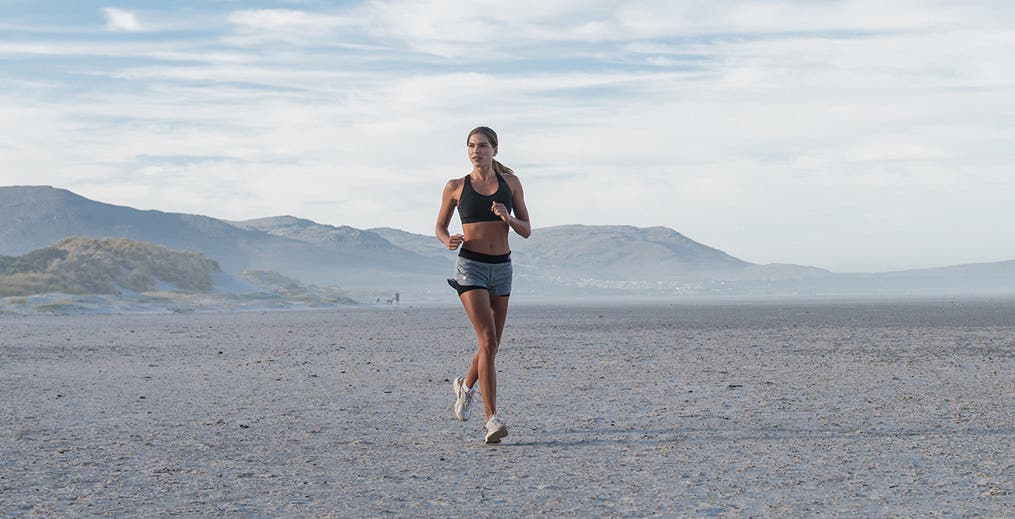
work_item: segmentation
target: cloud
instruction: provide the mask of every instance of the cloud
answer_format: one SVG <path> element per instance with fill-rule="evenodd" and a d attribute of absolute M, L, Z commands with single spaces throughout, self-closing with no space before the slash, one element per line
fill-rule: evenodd
<path fill-rule="evenodd" d="M 106 28 L 111 31 L 138 32 L 143 30 L 134 13 L 116 8 L 111 7 L 107 7 L 103 9 L 106 19 Z"/>
<path fill-rule="evenodd" d="M 270 31 L 294 31 L 309 30 L 314 31 L 329 30 L 343 23 L 340 18 L 330 16 L 318 15 L 296 10 L 265 9 L 259 10 L 235 11 L 228 16 L 230 22 L 238 27 L 248 29 Z"/>
<path fill-rule="evenodd" d="M 769 38 L 797 34 L 846 34 L 854 36 L 890 32 L 934 31 L 950 27 L 1006 28 L 1002 15 L 1015 15 L 1015 3 L 993 2 L 990 8 L 967 6 L 960 3 L 905 0 L 888 3 L 872 0 L 850 0 L 831 2 L 815 2 L 808 0 L 788 0 L 757 2 L 674 2 L 670 0 L 634 0 L 619 3 L 606 0 L 562 1 L 524 0 L 506 8 L 500 2 L 481 0 L 463 4 L 442 0 L 375 0 L 356 10 L 368 31 L 376 37 L 401 42 L 414 51 L 445 57 L 471 60 L 513 56 L 511 48 L 554 42 L 590 43 L 603 42 L 636 43 L 657 40 L 656 45 L 675 40 L 706 42 L 713 39 Z"/>
<path fill-rule="evenodd" d="M 234 33 L 227 39 L 234 44 L 247 45 L 265 42 L 283 42 L 291 44 L 328 43 L 327 39 L 336 36 L 340 29 L 356 25 L 354 20 L 346 17 L 328 14 L 286 9 L 263 9 L 259 10 L 243 10 L 231 12 L 226 19 L 234 27 Z"/>
<path fill-rule="evenodd" d="M 557 41 L 599 41 L 608 36 L 612 30 L 609 18 L 611 8 L 608 2 L 564 0 L 553 2 L 534 0 L 521 0 L 508 7 L 502 3 L 486 0 L 461 3 L 434 0 L 425 1 L 391 0 L 370 2 L 357 12 L 366 21 L 367 32 L 376 38 L 401 43 L 412 51 L 448 58 L 462 58 L 479 61 L 508 56 L 511 49 L 521 43 Z"/>

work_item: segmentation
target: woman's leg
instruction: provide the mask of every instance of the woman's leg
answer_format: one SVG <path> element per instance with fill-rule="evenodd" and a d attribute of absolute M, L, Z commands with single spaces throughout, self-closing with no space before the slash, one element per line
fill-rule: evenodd
<path fill-rule="evenodd" d="M 494 303 L 493 299 L 507 299 L 505 298 L 491 298 L 487 290 L 478 289 L 465 292 L 461 295 L 462 302 L 468 316 L 473 325 L 478 341 L 478 347 L 464 382 L 471 387 L 478 380 L 487 419 L 496 413 L 496 379 L 495 356 L 499 346 L 499 336 L 503 329 L 504 317 L 506 313 L 506 301 L 503 305 L 504 310 L 499 317 L 493 306 L 502 306 L 500 302 Z"/>
<path fill-rule="evenodd" d="M 502 336 L 505 325 L 509 300 L 509 296 L 494 296 L 490 298 L 490 304 L 494 319 L 498 349 Z M 478 379 L 478 372 L 477 368 L 478 356 L 478 352 L 473 358 L 469 368 L 465 377 L 465 382 L 468 387 L 472 387 Z"/>
<path fill-rule="evenodd" d="M 490 298 L 490 304 L 494 317 L 498 350 L 505 325 L 507 315 L 509 296 L 494 296 Z"/>

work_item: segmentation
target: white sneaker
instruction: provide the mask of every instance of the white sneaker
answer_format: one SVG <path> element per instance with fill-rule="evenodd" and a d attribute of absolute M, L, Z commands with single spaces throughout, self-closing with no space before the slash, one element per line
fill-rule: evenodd
<path fill-rule="evenodd" d="M 475 387 L 468 391 L 464 390 L 464 377 L 458 377 L 453 382 L 453 391 L 456 397 L 456 401 L 454 405 L 454 412 L 457 419 L 463 421 L 467 421 L 471 415 L 471 404 L 476 391 Z"/>
<path fill-rule="evenodd" d="M 508 436 L 508 430 L 506 424 L 495 414 L 490 418 L 486 424 L 486 434 L 485 441 L 487 444 L 496 443 L 500 443 L 502 438 Z"/>

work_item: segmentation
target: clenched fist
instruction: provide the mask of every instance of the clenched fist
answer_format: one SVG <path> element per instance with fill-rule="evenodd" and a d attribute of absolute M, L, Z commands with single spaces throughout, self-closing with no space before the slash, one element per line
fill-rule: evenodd
<path fill-rule="evenodd" d="M 498 217 L 503 221 L 507 222 L 510 214 L 506 207 L 503 203 L 494 202 L 492 202 L 491 211 Z"/>
<path fill-rule="evenodd" d="M 450 236 L 447 246 L 449 250 L 456 250 L 461 245 L 464 240 L 464 235 L 460 234 L 457 234 Z"/>

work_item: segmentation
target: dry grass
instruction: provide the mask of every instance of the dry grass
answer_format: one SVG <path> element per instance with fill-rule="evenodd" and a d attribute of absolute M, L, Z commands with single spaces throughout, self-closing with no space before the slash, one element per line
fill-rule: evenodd
<path fill-rule="evenodd" d="M 115 294 L 125 290 L 145 292 L 157 289 L 161 283 L 172 285 L 178 290 L 189 292 L 209 292 L 213 287 L 212 273 L 220 270 L 217 262 L 198 253 L 177 251 L 154 244 L 119 238 L 94 239 L 74 237 L 62 240 L 53 246 L 31 252 L 19 257 L 0 257 L 0 297 L 21 296 L 57 292 L 76 294 Z"/>

